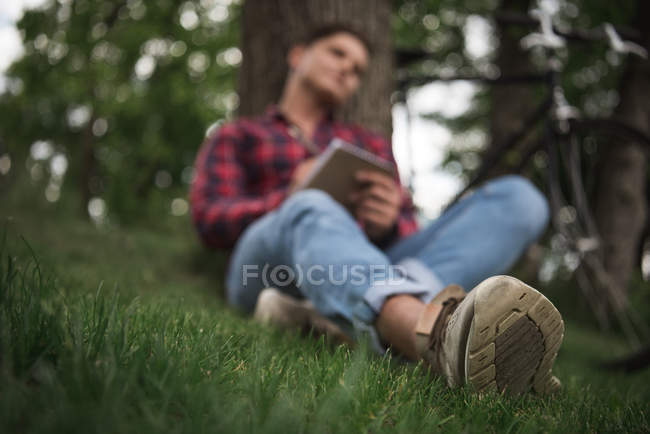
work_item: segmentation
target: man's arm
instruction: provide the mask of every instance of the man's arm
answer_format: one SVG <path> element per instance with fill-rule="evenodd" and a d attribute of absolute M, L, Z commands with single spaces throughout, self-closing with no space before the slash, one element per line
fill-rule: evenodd
<path fill-rule="evenodd" d="M 359 171 L 356 175 L 357 180 L 362 183 L 365 187 L 351 194 L 350 198 L 351 202 L 356 203 L 355 215 L 363 223 L 364 229 L 369 238 L 377 245 L 382 248 L 388 246 L 397 239 L 414 232 L 417 228 L 413 210 L 413 206 L 410 197 L 403 187 L 394 179 L 379 172 L 365 171 Z"/>
<path fill-rule="evenodd" d="M 278 206 L 287 195 L 287 187 L 282 187 L 262 196 L 252 196 L 247 194 L 244 188 L 246 180 L 245 169 L 237 158 L 236 148 L 245 139 L 243 130 L 235 124 L 229 124 L 222 127 L 217 133 L 205 142 L 196 159 L 196 177 L 191 188 L 190 198 L 194 223 L 204 244 L 217 248 L 231 248 L 248 225 L 261 216 Z"/>
<path fill-rule="evenodd" d="M 367 210 L 361 213 L 357 212 L 357 216 L 365 223 L 367 236 L 377 245 L 382 248 L 387 247 L 398 239 L 414 233 L 418 228 L 415 216 L 415 209 L 408 191 L 401 184 L 391 144 L 379 135 L 360 128 L 357 132 L 364 144 L 365 148 L 393 164 L 395 168 L 395 175 L 393 179 L 383 176 L 378 171 L 374 176 L 370 174 L 359 174 L 358 180 L 365 183 L 368 187 L 362 191 L 357 192 L 352 197 L 358 200 L 366 198 L 364 208 Z"/>

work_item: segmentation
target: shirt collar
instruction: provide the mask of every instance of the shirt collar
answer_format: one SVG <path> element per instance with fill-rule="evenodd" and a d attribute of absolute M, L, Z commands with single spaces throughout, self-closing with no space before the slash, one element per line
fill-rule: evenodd
<path fill-rule="evenodd" d="M 287 123 L 287 119 L 279 109 L 279 106 L 276 104 L 271 104 L 269 105 L 268 105 L 265 111 L 265 116 L 272 119 L 277 120 L 281 120 Z"/>

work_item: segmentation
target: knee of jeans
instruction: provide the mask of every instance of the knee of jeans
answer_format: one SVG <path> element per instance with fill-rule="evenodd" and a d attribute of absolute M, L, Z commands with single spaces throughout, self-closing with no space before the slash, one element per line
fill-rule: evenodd
<path fill-rule="evenodd" d="M 293 222 L 296 218 L 309 213 L 316 213 L 320 215 L 329 214 L 341 215 L 341 213 L 346 214 L 346 210 L 327 193 L 321 190 L 315 189 L 305 189 L 297 192 L 291 195 L 283 204 L 281 210 L 283 216 Z"/>
<path fill-rule="evenodd" d="M 512 217 L 513 224 L 523 230 L 531 242 L 538 238 L 543 232 L 548 224 L 550 216 L 548 201 L 535 185 L 525 178 L 517 175 L 509 175 L 493 181 L 488 189 L 496 193 L 501 199 L 503 208 L 507 215 Z"/>

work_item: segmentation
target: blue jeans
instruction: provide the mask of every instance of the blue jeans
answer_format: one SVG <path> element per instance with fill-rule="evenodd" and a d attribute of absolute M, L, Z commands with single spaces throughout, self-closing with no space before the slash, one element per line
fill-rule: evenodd
<path fill-rule="evenodd" d="M 386 298 L 396 294 L 412 294 L 426 303 L 448 284 L 456 283 L 469 290 L 487 277 L 505 273 L 532 242 L 540 236 L 548 223 L 549 211 L 546 199 L 530 182 L 519 176 L 506 176 L 487 183 L 449 209 L 441 216 L 416 233 L 402 239 L 383 251 L 371 243 L 353 217 L 337 202 L 321 190 L 305 190 L 293 194 L 276 209 L 253 222 L 240 237 L 231 257 L 226 278 L 227 297 L 231 304 L 247 312 L 254 310 L 258 295 L 264 287 L 273 286 L 293 295 L 310 299 L 318 311 L 336 322 L 353 335 L 355 331 L 371 328 Z"/>

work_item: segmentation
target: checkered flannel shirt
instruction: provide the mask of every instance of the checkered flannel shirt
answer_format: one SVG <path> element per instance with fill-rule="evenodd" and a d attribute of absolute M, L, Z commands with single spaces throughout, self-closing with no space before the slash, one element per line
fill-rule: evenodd
<path fill-rule="evenodd" d="M 196 175 L 190 191 L 190 198 L 193 221 L 204 244 L 214 248 L 232 248 L 246 227 L 258 218 L 279 206 L 286 197 L 292 174 L 298 164 L 313 155 L 296 134 L 291 123 L 287 120 L 276 106 L 270 106 L 264 115 L 253 119 L 243 118 L 225 124 L 206 139 L 199 152 L 195 163 Z M 356 125 L 338 122 L 329 117 L 318 124 L 312 143 L 321 151 L 336 137 L 361 147 L 391 162 L 397 169 L 390 143 L 380 136 Z M 380 243 L 379 247 L 385 247 L 417 230 L 412 201 L 406 189 L 402 187 L 402 203 L 399 216 L 391 235 Z M 400 182 L 396 169 L 396 181 Z"/>

